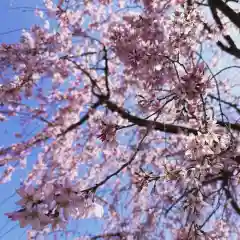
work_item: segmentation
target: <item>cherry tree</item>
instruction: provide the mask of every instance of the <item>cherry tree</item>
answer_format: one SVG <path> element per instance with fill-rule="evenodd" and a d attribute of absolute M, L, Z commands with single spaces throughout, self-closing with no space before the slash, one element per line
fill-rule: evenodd
<path fill-rule="evenodd" d="M 104 222 L 102 234 L 94 237 L 85 236 L 77 239 L 231 239 L 236 236 L 240 237 L 238 219 L 240 214 L 239 191 L 240 172 L 239 117 L 240 109 L 238 105 L 239 99 L 234 92 L 237 87 L 230 78 L 220 78 L 224 72 L 239 68 L 237 58 L 234 66 L 228 66 L 215 73 L 213 69 L 226 53 L 238 58 L 239 50 L 227 31 L 239 28 L 239 15 L 223 1 L 208 1 L 208 3 L 191 1 L 153 0 L 115 1 L 108 0 L 61 1 L 44 0 L 45 9 L 36 8 L 36 14 L 44 23 L 40 26 L 34 25 L 28 30 L 23 30 L 20 41 L 14 44 L 1 43 L 0 50 L 1 84 L 0 97 L 0 114 L 1 124 L 21 121 L 21 132 L 8 132 L 14 134 L 16 141 L 9 146 L 2 146 L 0 150 L 1 184 L 7 183 L 19 168 L 27 168 L 28 173 L 17 192 L 20 199 L 17 203 L 18 209 L 5 214 L 13 221 L 18 221 L 21 228 L 31 226 L 34 234 L 54 232 L 60 230 L 67 232 L 67 225 L 70 219 L 101 218 Z M 210 7 L 213 17 L 210 24 L 203 8 Z M 28 159 L 37 148 L 39 152 L 34 163 Z M 30 134 L 26 134 L 28 127 L 37 125 L 37 129 Z M 231 23 L 220 21 L 221 13 L 230 19 Z M 204 54 L 211 54 L 210 62 L 205 60 Z M 222 42 L 221 37 L 226 40 L 228 45 Z M 232 17 L 230 10 L 237 14 Z"/>

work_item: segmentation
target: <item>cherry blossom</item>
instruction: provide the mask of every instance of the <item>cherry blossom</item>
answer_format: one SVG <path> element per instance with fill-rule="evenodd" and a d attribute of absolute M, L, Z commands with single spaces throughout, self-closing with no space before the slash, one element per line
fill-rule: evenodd
<path fill-rule="evenodd" d="M 23 186 L 17 191 L 21 199 L 16 203 L 22 207 L 22 209 L 11 213 L 5 214 L 14 221 L 19 221 L 20 226 L 23 227 L 27 226 L 28 224 L 32 226 L 32 229 L 37 230 L 41 230 L 51 224 L 53 229 L 55 229 L 59 226 L 65 226 L 70 217 L 75 218 L 80 218 L 93 217 L 102 218 L 104 211 L 102 206 L 88 199 L 88 195 L 82 193 L 78 193 L 79 191 L 76 185 L 72 185 L 69 179 L 65 179 L 63 183 L 57 184 L 48 184 L 44 186 L 34 187 L 32 185 L 28 186 Z"/>
<path fill-rule="evenodd" d="M 6 144 L 0 147 L 1 184 L 11 180 L 11 176 L 22 167 L 27 173 L 18 190 L 17 210 L 5 214 L 10 220 L 19 222 L 21 228 L 31 226 L 33 232 L 44 235 L 56 231 L 68 231 L 68 224 L 71 220 L 93 218 L 103 222 L 102 233 L 94 238 L 155 239 L 231 239 L 234 234 L 238 235 L 240 208 L 239 204 L 240 158 L 239 131 L 239 99 L 236 95 L 237 86 L 230 82 L 235 80 L 222 74 L 239 68 L 238 63 L 218 71 L 213 69 L 218 65 L 219 53 L 238 55 L 237 46 L 226 32 L 221 19 L 216 15 L 224 2 L 210 6 L 218 30 L 212 28 L 200 3 L 193 1 L 149 0 L 113 1 L 109 0 L 79 1 L 61 1 L 44 0 L 44 9 L 36 8 L 35 14 L 43 23 L 22 31 L 20 40 L 13 44 L 1 43 L 0 48 L 0 120 L 3 127 L 12 121 L 21 126 L 20 130 L 7 129 L 6 137 L 15 137 L 11 145 Z M 230 46 L 225 46 L 220 40 L 221 35 Z M 206 59 L 210 54 L 211 62 Z M 232 20 L 236 28 L 237 23 Z"/>

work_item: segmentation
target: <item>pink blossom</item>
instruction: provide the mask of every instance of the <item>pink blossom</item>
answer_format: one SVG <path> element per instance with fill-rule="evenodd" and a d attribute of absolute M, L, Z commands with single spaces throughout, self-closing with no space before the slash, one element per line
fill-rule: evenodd
<path fill-rule="evenodd" d="M 150 239 L 227 239 L 240 235 L 238 216 L 240 211 L 239 196 L 240 169 L 239 118 L 239 99 L 233 71 L 238 69 L 237 64 L 222 70 L 217 69 L 220 49 L 216 47 L 216 41 L 226 54 L 236 48 L 227 31 L 229 23 L 222 20 L 224 31 L 204 28 L 218 28 L 194 1 L 190 4 L 181 0 L 147 0 L 113 1 L 109 0 L 63 1 L 44 0 L 44 10 L 36 9 L 35 13 L 41 20 L 39 24 L 22 31 L 19 42 L 13 44 L 5 43 L 0 44 L 0 121 L 2 125 L 3 145 L 0 149 L 1 184 L 10 180 L 16 169 L 25 168 L 26 174 L 21 172 L 22 184 L 16 191 L 18 195 L 17 210 L 6 214 L 10 220 L 18 222 L 21 227 L 31 227 L 38 234 L 46 234 L 56 230 L 66 231 L 69 221 L 90 218 L 101 221 L 102 232 L 99 238 Z M 229 42 L 224 48 L 219 41 L 221 34 Z M 15 122 L 19 128 L 11 127 Z"/>

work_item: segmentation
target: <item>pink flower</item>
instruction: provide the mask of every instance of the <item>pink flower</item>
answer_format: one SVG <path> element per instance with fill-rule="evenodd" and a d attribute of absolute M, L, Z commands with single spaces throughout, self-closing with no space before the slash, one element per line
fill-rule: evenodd
<path fill-rule="evenodd" d="M 27 225 L 31 225 L 33 229 L 38 230 L 40 230 L 51 222 L 51 220 L 48 216 L 37 211 L 28 211 L 25 209 L 23 209 L 16 212 L 10 213 L 5 214 L 9 217 L 7 218 L 9 218 L 14 221 L 19 221 L 20 227 L 23 228 L 27 226 Z"/>
<path fill-rule="evenodd" d="M 28 186 L 22 186 L 19 190 L 18 188 L 17 193 L 22 197 L 16 204 L 21 206 L 23 207 L 30 208 L 31 210 L 32 205 L 42 199 L 42 195 L 41 191 L 36 189 L 31 185 Z"/>
<path fill-rule="evenodd" d="M 116 135 L 116 130 L 117 132 L 116 126 L 109 124 L 104 124 L 102 128 L 102 130 L 101 134 L 97 135 L 97 139 L 98 138 L 103 142 L 110 142 L 114 140 Z"/>

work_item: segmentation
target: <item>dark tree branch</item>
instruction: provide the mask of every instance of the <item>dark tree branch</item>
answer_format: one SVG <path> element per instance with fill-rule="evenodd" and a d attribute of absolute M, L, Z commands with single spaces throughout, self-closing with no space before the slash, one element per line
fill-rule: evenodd
<path fill-rule="evenodd" d="M 213 210 L 205 220 L 199 227 L 199 229 L 202 229 L 211 218 L 217 211 L 220 207 L 221 205 L 220 201 L 222 196 L 222 193 L 221 193 L 218 199 L 217 205 L 216 206 Z M 222 190 L 221 188 L 220 190 Z"/>
<path fill-rule="evenodd" d="M 240 107 L 239 109 L 237 104 L 235 104 L 231 103 L 224 100 L 220 99 L 219 98 L 214 96 L 215 95 L 209 94 L 208 96 L 213 99 L 219 101 L 220 101 L 226 105 L 227 105 L 232 108 L 236 110 L 236 112 L 240 114 Z"/>
<path fill-rule="evenodd" d="M 167 215 L 170 211 L 171 211 L 173 207 L 177 205 L 183 198 L 194 191 L 196 191 L 196 189 L 194 188 L 192 189 L 191 189 L 187 191 L 184 192 L 171 206 L 166 210 L 165 215 L 166 217 Z"/>
<path fill-rule="evenodd" d="M 221 11 L 240 31 L 240 14 L 236 12 L 230 7 L 229 7 L 227 3 L 231 1 L 214 0 L 207 0 L 208 4 L 204 4 L 196 2 L 197 4 L 207 6 L 210 8 L 213 18 L 215 21 L 219 29 L 222 30 L 224 29 L 222 21 L 219 16 L 217 10 Z M 240 49 L 238 49 L 236 45 L 229 35 L 224 36 L 223 34 L 223 36 L 227 42 L 229 46 L 227 46 L 220 41 L 217 41 L 217 46 L 222 50 L 229 54 L 234 56 L 238 58 L 240 58 Z M 206 29 L 209 33 L 212 33 L 212 29 L 209 27 L 207 23 L 203 22 L 202 21 L 205 30 Z M 233 0 L 235 1 L 233 2 L 239 2 L 237 1 Z"/>
<path fill-rule="evenodd" d="M 236 201 L 234 199 L 231 192 L 230 191 L 227 187 L 224 187 L 225 194 L 227 199 L 230 200 L 230 203 L 232 207 L 239 216 L 240 214 L 240 208 Z"/>
<path fill-rule="evenodd" d="M 208 0 L 209 7 L 211 11 L 213 18 L 217 24 L 220 30 L 223 30 L 223 25 L 217 13 L 217 8 L 214 3 L 215 3 L 214 0 Z"/>
<path fill-rule="evenodd" d="M 75 129 L 84 123 L 89 119 L 90 115 L 89 111 L 88 113 L 85 114 L 79 121 L 74 124 L 71 125 L 67 128 L 61 133 L 56 137 L 60 137 L 71 131 Z M 95 109 L 103 103 L 104 98 L 103 98 L 99 100 L 94 104 L 92 104 L 94 105 L 90 108 Z"/>
<path fill-rule="evenodd" d="M 148 134 L 149 131 L 148 128 L 145 134 L 139 143 L 136 149 L 129 160 L 121 166 L 121 167 L 101 181 L 94 186 L 84 190 L 81 192 L 90 192 L 90 191 L 94 192 L 101 186 L 105 184 L 108 180 L 117 175 L 124 169 L 130 165 L 134 160 L 137 154 L 141 148 L 144 141 Z"/>
<path fill-rule="evenodd" d="M 95 236 L 91 238 L 91 240 L 104 239 L 109 239 L 109 240 L 114 238 L 115 240 L 117 236 L 120 239 L 125 239 L 127 235 L 130 235 L 130 233 L 126 232 L 122 231 L 124 232 L 107 233 Z"/>
<path fill-rule="evenodd" d="M 225 45 L 220 41 L 219 41 L 216 43 L 219 48 L 227 53 L 236 57 L 236 58 L 240 58 L 240 49 L 239 49 L 236 47 L 234 47 L 230 45 L 230 47 L 229 47 Z"/>
<path fill-rule="evenodd" d="M 198 132 L 198 130 L 191 128 L 170 124 L 166 124 L 140 118 L 129 113 L 122 108 L 119 107 L 114 103 L 108 100 L 104 102 L 107 108 L 114 112 L 117 112 L 122 118 L 126 119 L 132 123 L 136 124 L 138 126 L 149 127 L 150 125 L 153 129 L 168 133 L 177 134 L 181 132 L 188 134 L 192 133 L 196 135 Z M 217 121 L 217 124 L 223 127 L 228 127 L 236 131 L 240 131 L 240 124 L 237 124 L 220 121 Z"/>
<path fill-rule="evenodd" d="M 240 30 L 240 15 L 234 11 L 234 10 L 221 0 L 208 0 L 208 3 L 211 9 L 217 10 L 217 9 L 221 11 L 226 17 L 228 17 L 231 22 L 235 24 L 235 26 L 239 28 Z"/>
<path fill-rule="evenodd" d="M 193 188 L 189 190 L 185 190 L 185 191 L 171 206 L 166 210 L 165 215 L 167 215 L 172 209 L 174 207 L 185 197 L 187 196 L 191 193 L 195 191 L 199 191 L 198 190 L 197 188 Z M 220 176 L 216 176 L 202 182 L 204 183 L 201 184 L 205 185 L 213 183 L 218 181 L 222 181 L 223 180 L 223 176 L 219 175 Z"/>
<path fill-rule="evenodd" d="M 223 178 L 222 187 L 225 193 L 227 200 L 230 200 L 230 203 L 232 207 L 239 216 L 240 214 L 240 208 L 238 204 L 235 200 L 230 190 L 229 189 L 229 182 L 230 178 L 232 175 L 232 173 L 231 172 L 223 171 Z"/>

